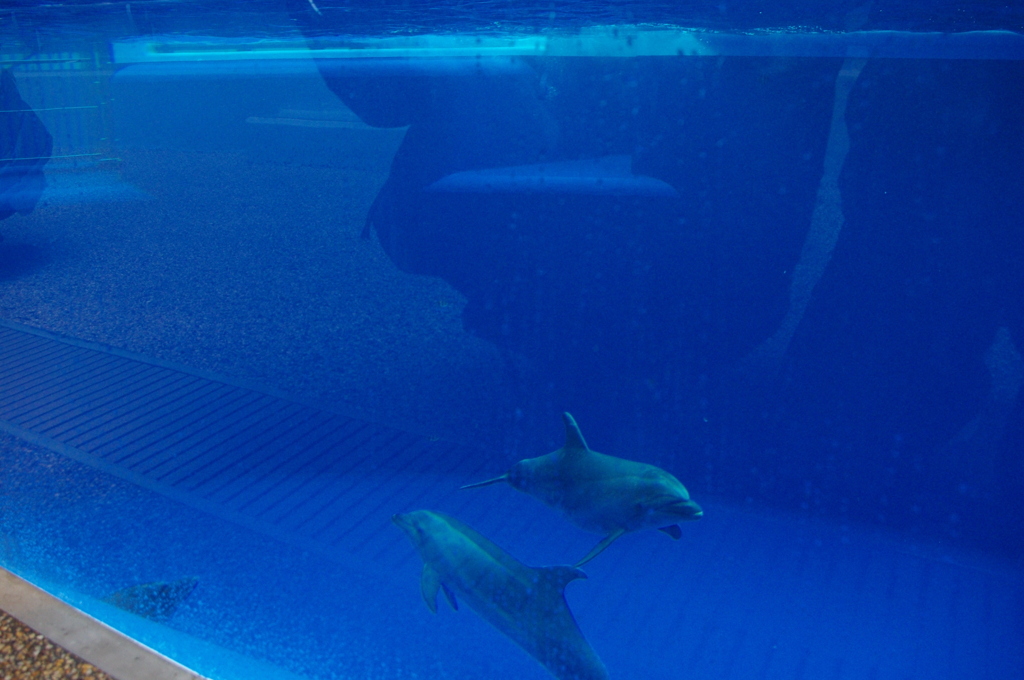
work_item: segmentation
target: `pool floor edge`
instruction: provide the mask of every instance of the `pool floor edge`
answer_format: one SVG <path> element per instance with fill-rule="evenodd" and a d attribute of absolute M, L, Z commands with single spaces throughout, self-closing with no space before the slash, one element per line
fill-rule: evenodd
<path fill-rule="evenodd" d="M 44 636 L 52 642 L 101 670 L 116 680 L 207 680 L 200 675 L 66 603 L 0 566 L 0 609 Z"/>

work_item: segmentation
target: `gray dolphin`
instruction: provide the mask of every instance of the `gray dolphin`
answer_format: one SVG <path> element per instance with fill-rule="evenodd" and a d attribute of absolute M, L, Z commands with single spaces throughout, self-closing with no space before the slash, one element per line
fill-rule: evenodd
<path fill-rule="evenodd" d="M 541 457 L 521 460 L 502 476 L 461 487 L 465 489 L 506 482 L 516 489 L 532 495 L 552 507 L 561 510 L 571 522 L 588 531 L 604 534 L 604 538 L 575 566 L 579 567 L 594 558 L 624 533 L 649 528 L 657 528 L 677 540 L 682 535 L 677 522 L 702 518 L 702 508 L 691 499 L 687 490 L 673 475 L 655 466 L 598 453 L 588 448 L 573 417 L 567 412 L 562 414 L 567 434 L 564 447 Z"/>
<path fill-rule="evenodd" d="M 422 595 L 429 609 L 436 614 L 438 590 L 442 590 L 453 609 L 458 609 L 456 596 L 461 597 L 485 620 L 518 644 L 560 680 L 608 680 L 607 670 L 580 631 L 564 598 L 564 587 L 570 581 L 587 576 L 574 567 L 560 566 L 534 568 L 522 564 L 489 540 L 456 519 L 427 510 L 418 511 L 394 515 L 392 519 L 409 537 L 424 562 L 420 586 Z"/>

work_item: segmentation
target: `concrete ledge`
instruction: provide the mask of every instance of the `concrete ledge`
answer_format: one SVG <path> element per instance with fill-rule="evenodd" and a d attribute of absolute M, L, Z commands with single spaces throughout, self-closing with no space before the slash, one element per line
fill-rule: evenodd
<path fill-rule="evenodd" d="M 60 646 L 108 674 L 116 680 L 205 680 L 203 677 L 101 622 L 4 569 L 0 568 L 0 608 Z"/>

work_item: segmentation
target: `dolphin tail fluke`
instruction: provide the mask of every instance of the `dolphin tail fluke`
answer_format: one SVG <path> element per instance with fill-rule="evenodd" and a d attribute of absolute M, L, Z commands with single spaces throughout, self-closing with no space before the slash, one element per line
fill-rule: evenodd
<path fill-rule="evenodd" d="M 679 540 L 681 538 L 682 534 L 680 527 L 677 525 L 671 525 L 659 528 L 658 530 L 668 535 L 675 540 Z"/>
<path fill-rule="evenodd" d="M 507 481 L 508 475 L 506 474 L 499 477 L 476 483 L 465 485 L 460 487 L 460 489 L 469 489 L 482 487 L 498 483 Z"/>
<path fill-rule="evenodd" d="M 577 569 L 578 568 L 590 561 L 606 549 L 609 545 L 620 537 L 626 532 L 625 529 L 617 529 L 599 542 L 584 558 L 574 565 Z"/>
<path fill-rule="evenodd" d="M 437 614 L 437 594 L 441 586 L 440 575 L 428 564 L 424 564 L 420 581 L 421 594 L 426 604 L 432 613 Z"/>
<path fill-rule="evenodd" d="M 564 411 L 563 418 L 566 434 L 566 440 L 563 448 L 567 450 L 574 450 L 578 449 L 587 450 L 588 448 L 576 422 L 570 413 Z"/>

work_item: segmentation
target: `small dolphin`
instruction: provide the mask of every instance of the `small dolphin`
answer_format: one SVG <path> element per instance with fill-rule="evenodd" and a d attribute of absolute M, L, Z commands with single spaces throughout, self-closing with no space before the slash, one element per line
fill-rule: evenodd
<path fill-rule="evenodd" d="M 193 591 L 198 583 L 198 578 L 188 577 L 172 582 L 152 582 L 129 587 L 117 591 L 106 597 L 104 601 L 125 610 L 156 621 L 164 621 L 170 618 L 178 607 Z"/>
<path fill-rule="evenodd" d="M 687 490 L 677 478 L 658 467 L 598 453 L 588 448 L 573 417 L 567 412 L 562 414 L 567 434 L 564 447 L 544 456 L 521 460 L 502 476 L 461 487 L 465 489 L 485 486 L 505 481 L 516 489 L 532 495 L 552 507 L 561 510 L 571 522 L 588 531 L 604 534 L 605 538 L 574 566 L 579 567 L 594 558 L 624 533 L 649 528 L 657 528 L 678 540 L 682 534 L 676 522 L 702 518 L 702 508 L 691 499 Z"/>
<path fill-rule="evenodd" d="M 422 595 L 429 609 L 436 614 L 438 589 L 442 590 L 453 609 L 458 609 L 456 596 L 463 598 L 481 617 L 519 645 L 560 680 L 608 680 L 608 674 L 603 664 L 581 633 L 564 598 L 564 587 L 570 581 L 587 576 L 574 567 L 560 566 L 534 568 L 522 564 L 489 540 L 456 519 L 427 510 L 394 515 L 392 519 L 409 537 L 424 562 L 420 586 Z"/>

